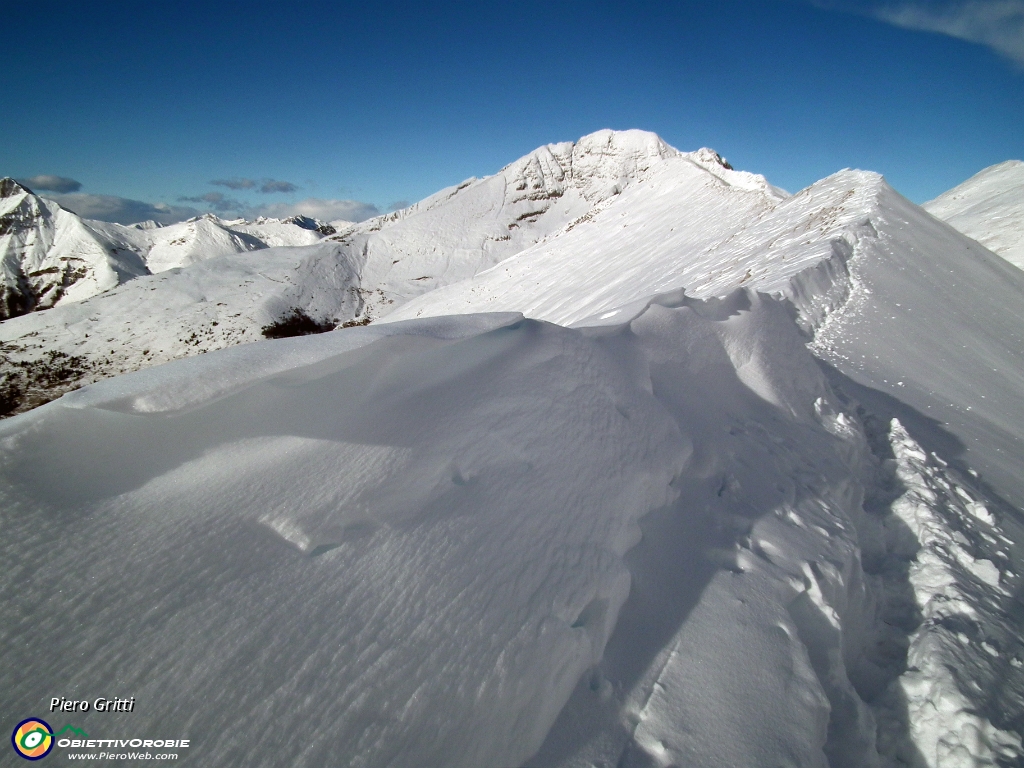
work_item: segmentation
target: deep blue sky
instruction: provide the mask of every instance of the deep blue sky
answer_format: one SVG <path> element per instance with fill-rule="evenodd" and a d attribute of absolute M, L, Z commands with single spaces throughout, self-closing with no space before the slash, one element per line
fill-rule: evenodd
<path fill-rule="evenodd" d="M 49 173 L 81 181 L 83 192 L 203 208 L 179 199 L 218 192 L 252 205 L 315 198 L 359 200 L 384 209 L 396 201 L 413 201 L 467 177 L 487 175 L 541 144 L 574 139 L 600 128 L 644 128 L 683 150 L 712 146 L 733 163 L 793 192 L 845 166 L 877 170 L 910 199 L 922 203 L 990 164 L 1024 156 L 1024 66 L 979 44 L 794 0 L 725 0 L 642 4 L 569 2 L 305 4 L 253 3 L 51 3 L 35 1 L 5 8 L 4 106 L 0 129 L 0 174 L 24 178 Z M 299 186 L 295 192 L 269 194 L 211 186 L 212 179 L 277 179 Z"/>

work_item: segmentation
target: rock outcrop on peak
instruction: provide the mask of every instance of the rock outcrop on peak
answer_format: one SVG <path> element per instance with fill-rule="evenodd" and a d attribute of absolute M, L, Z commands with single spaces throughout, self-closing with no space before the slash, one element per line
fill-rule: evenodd
<path fill-rule="evenodd" d="M 28 189 L 12 178 L 7 177 L 0 179 L 0 200 L 22 194 L 31 193 Z"/>
<path fill-rule="evenodd" d="M 52 202 L 39 197 L 12 179 L 3 179 L 0 185 L 0 320 L 35 310 L 49 308 L 68 300 L 79 300 L 109 289 L 123 282 L 148 272 L 139 254 L 128 248 L 121 248 L 90 228 L 81 218 Z"/>

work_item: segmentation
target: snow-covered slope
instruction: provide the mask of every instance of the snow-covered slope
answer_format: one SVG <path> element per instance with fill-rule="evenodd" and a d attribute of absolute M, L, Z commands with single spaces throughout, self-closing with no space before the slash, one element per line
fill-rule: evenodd
<path fill-rule="evenodd" d="M 90 221 L 89 226 L 112 239 L 121 241 L 125 247 L 133 249 L 143 257 L 150 272 L 157 273 L 183 267 L 218 256 L 244 253 L 270 247 L 311 245 L 320 241 L 325 233 L 333 231 L 318 222 L 301 217 L 285 220 L 261 218 L 252 223 L 243 219 L 224 221 L 210 213 L 181 223 L 155 228 L 126 227 L 118 224 Z"/>
<path fill-rule="evenodd" d="M 574 330 L 505 314 L 408 321 L 238 347 L 103 382 L 0 424 L 0 499 L 5 525 L 0 593 L 5 661 L 0 676 L 11 711 L 37 711 L 57 688 L 75 698 L 100 696 L 114 680 L 140 702 L 132 714 L 78 713 L 73 723 L 98 739 L 126 732 L 189 738 L 207 765 L 318 765 L 334 759 L 356 766 L 607 765 L 947 765 L 1019 754 L 1016 734 L 995 728 L 943 669 L 952 652 L 935 638 L 988 645 L 980 659 L 1021 659 L 1012 637 L 976 636 L 956 611 L 989 611 L 1009 598 L 1013 575 L 995 564 L 1006 545 L 979 489 L 935 464 L 900 425 L 875 422 L 833 392 L 784 304 L 744 289 L 718 301 L 665 295 L 616 325 Z M 915 593 L 937 584 L 955 601 L 919 613 Z M 956 503 L 956 529 L 939 514 Z M 89 664 L 56 666 L 51 659 L 90 659 Z M 992 548 L 989 561 L 968 542 Z M 1020 675 L 1007 664 L 1004 683 Z"/>
<path fill-rule="evenodd" d="M 259 217 L 253 222 L 242 220 L 223 222 L 236 232 L 251 234 L 268 247 L 295 246 L 309 245 L 318 242 L 323 236 L 336 234 L 338 228 L 331 224 L 304 216 L 298 215 L 285 219 Z M 335 222 L 340 227 L 346 228 L 353 226 L 353 222 Z"/>
<path fill-rule="evenodd" d="M 845 170 L 753 215 L 734 231 L 722 231 L 690 213 L 713 210 L 711 202 L 700 199 L 716 182 L 684 185 L 663 202 L 640 183 L 633 201 L 624 192 L 622 210 L 608 208 L 563 237 L 539 244 L 474 277 L 414 299 L 387 316 L 385 320 L 480 311 L 520 311 L 531 317 L 565 324 L 617 322 L 630 306 L 656 293 L 680 289 L 697 298 L 719 296 L 741 285 L 790 300 L 802 329 L 815 337 L 820 354 L 858 374 L 871 370 L 875 385 L 907 379 L 906 371 L 927 371 L 913 387 L 905 380 L 901 394 L 943 422 L 958 422 L 960 409 L 972 408 L 971 418 L 988 418 L 993 429 L 1024 437 L 1024 342 L 1024 275 L 900 196 L 877 174 Z M 971 371 L 996 368 L 989 380 L 993 397 L 1008 413 L 992 413 L 971 382 Z M 1018 504 L 1024 505 L 1024 485 L 1014 485 L 1015 466 L 1002 466 L 992 454 L 978 468 L 1001 475 Z M 1013 458 L 1020 455 L 1014 437 L 999 438 L 1001 449 Z M 696 204 L 673 206 L 686 195 L 694 195 Z M 979 441 L 963 436 L 969 451 Z M 887 358 L 881 358 L 883 337 Z"/>
<path fill-rule="evenodd" d="M 976 470 L 1016 507 L 1024 509 L 1024 476 L 1019 469 L 1024 452 L 1024 273 L 970 239 L 938 222 L 880 181 L 875 188 L 871 214 L 865 225 L 853 229 L 846 235 L 852 251 L 848 263 L 850 291 L 847 300 L 816 330 L 813 345 L 816 354 L 857 381 L 898 400 L 953 437 L 945 446 L 953 456 Z"/>
<path fill-rule="evenodd" d="M 54 203 L 39 198 L 13 180 L 7 178 L 0 180 L 0 320 L 30 311 L 82 299 L 109 289 L 125 281 L 147 272 L 144 262 L 135 251 L 91 229 L 77 216 Z"/>
<path fill-rule="evenodd" d="M 654 293 L 683 288 L 696 297 L 719 295 L 741 285 L 784 292 L 798 274 L 815 285 L 805 311 L 818 314 L 841 297 L 829 293 L 843 290 L 828 273 L 816 278 L 817 270 L 841 269 L 846 247 L 840 238 L 845 227 L 866 217 L 875 175 L 845 171 L 786 199 L 754 195 L 694 166 L 680 168 L 670 177 L 639 184 L 622 194 L 618 204 L 595 214 L 559 238 L 547 240 L 474 277 L 412 300 L 388 315 L 386 320 L 475 311 L 521 311 L 529 316 L 561 323 L 577 322 L 615 310 L 630 301 L 642 301 Z M 813 310 L 812 303 L 827 302 Z"/>
<path fill-rule="evenodd" d="M 946 221 L 961 232 L 975 239 L 1019 268 L 1024 269 L 1024 161 L 1012 160 L 985 169 L 961 184 L 922 206 L 931 214 Z"/>
<path fill-rule="evenodd" d="M 596 341 L 566 329 L 492 316 L 377 332 L 369 330 L 239 348 L 81 392 L 76 407 L 67 400 L 4 423 L 2 503 L 5 514 L 4 558 L 41 546 L 76 562 L 90 595 L 63 587 L 78 579 L 43 555 L 29 571 L 1 575 L 5 705 L 36 707 L 37 692 L 55 685 L 81 696 L 112 679 L 137 698 L 135 718 L 82 716 L 75 722 L 90 733 L 130 728 L 190 735 L 205 764 L 290 765 L 511 765 L 535 749 L 579 675 L 597 659 L 629 584 L 621 556 L 636 538 L 636 517 L 671 497 L 670 482 L 685 460 L 688 445 L 646 388 L 645 378 Z M 45 491 L 53 430 L 99 449 L 63 451 L 65 480 Z M 90 664 L 42 673 L 28 690 L 31 646 L 63 658 L 91 658 Z M 38 517 L 79 507 L 65 541 Z M 26 599 L 47 603 L 45 622 L 22 621 L 21 607 Z M 61 647 L 53 645 L 50 621 L 77 625 Z M 151 387 L 169 373 L 173 383 Z"/>
<path fill-rule="evenodd" d="M 253 343 L 107 380 L 0 423 L 0 550 L 7 568 L 0 570 L 0 686 L 18 719 L 44 710 L 53 689 L 90 700 L 116 683 L 146 705 L 129 714 L 77 714 L 73 724 L 101 738 L 135 731 L 192 739 L 205 764 L 406 766 L 879 766 L 1011 766 L 1024 762 L 1024 615 L 1018 607 L 1024 551 L 1024 273 L 900 196 L 878 174 L 844 170 L 790 197 L 708 153 L 679 154 L 648 134 L 603 134 L 541 149 L 492 177 L 451 189 L 405 211 L 343 230 L 314 245 L 228 255 L 136 280 L 86 302 L 0 323 L 10 360 L 35 360 L 55 380 L 80 360 L 101 360 L 102 372 L 252 339 L 254 326 L 298 306 L 317 318 L 390 320 L 306 338 Z M 427 264 L 437 289 L 424 294 L 417 265 Z M 89 659 L 67 668 L 52 659 Z"/>
<path fill-rule="evenodd" d="M 583 230 L 620 241 L 620 210 L 634 225 L 632 232 L 668 233 L 674 226 L 665 222 L 678 215 L 679 238 L 669 250 L 718 241 L 771 208 L 785 196 L 758 176 L 732 170 L 712 150 L 680 153 L 651 133 L 602 131 L 573 142 L 544 146 L 487 178 L 472 179 L 403 210 L 337 231 L 308 248 L 282 248 L 246 253 L 255 236 L 266 240 L 275 228 L 319 238 L 324 231 L 304 229 L 295 222 L 261 222 L 244 226 L 207 217 L 166 228 L 144 229 L 107 225 L 102 231 L 144 254 L 151 271 L 165 270 L 159 276 L 136 281 L 79 305 L 0 324 L 0 367 L 22 392 L 19 409 L 76 384 L 260 337 L 261 329 L 296 309 L 321 322 L 370 322 L 422 293 L 472 276 L 527 249 L 566 241 L 568 250 L 579 250 L 578 234 Z M 645 286 L 647 266 L 666 252 L 662 250 L 641 256 L 627 269 Z M 60 354 L 64 373 L 52 382 L 50 356 Z M 588 225 L 595 219 L 611 224 L 597 229 Z M 613 297 L 619 286 L 613 281 L 608 290 Z"/>
<path fill-rule="evenodd" d="M 164 227 L 144 229 L 103 222 L 89 222 L 90 226 L 112 239 L 119 241 L 123 247 L 133 249 L 143 257 L 150 273 L 156 273 L 187 266 L 200 261 L 222 255 L 247 252 L 268 247 L 262 241 L 248 233 L 235 231 L 214 216 L 207 215 Z"/>
<path fill-rule="evenodd" d="M 13 318 L 0 324 L 0 374 L 8 375 L 11 409 L 24 409 L 52 397 L 52 393 L 93 380 L 240 343 L 262 339 L 261 329 L 300 306 L 314 318 L 356 316 L 363 302 L 353 286 L 358 284 L 358 264 L 350 261 L 350 252 L 337 243 L 325 242 L 310 246 L 263 249 L 256 254 L 244 253 L 211 258 L 190 266 L 136 279 L 98 297 L 39 313 Z"/>
<path fill-rule="evenodd" d="M 472 311 L 519 310 L 539 319 L 587 325 L 619 322 L 652 292 L 683 288 L 696 297 L 715 297 L 740 284 L 785 298 L 819 358 L 827 364 L 836 385 L 870 408 L 891 440 L 886 454 L 907 457 L 906 494 L 894 502 L 918 531 L 918 516 L 945 521 L 942 535 L 934 534 L 935 560 L 914 588 L 931 619 L 911 641 L 922 661 L 931 654 L 992 684 L 1020 652 L 1005 585 L 1015 583 L 1017 567 L 1010 565 L 1010 550 L 1000 550 L 984 524 L 968 536 L 961 530 L 972 503 L 1001 510 L 1014 542 L 1022 539 L 1017 519 L 1024 497 L 1024 274 L 899 196 L 876 174 L 844 171 L 790 197 L 726 239 L 702 248 L 673 249 L 664 231 L 617 242 L 597 219 L 594 232 L 576 250 L 541 244 L 481 275 L 409 302 L 386 319 Z M 983 743 L 993 721 L 1019 729 L 1024 712 L 1019 694 L 959 699 L 957 681 L 937 682 L 926 684 L 944 690 L 946 719 L 924 715 L 934 703 L 918 690 L 911 694 L 918 744 L 963 757 L 954 732 L 977 733 Z M 634 276 L 628 272 L 630 259 L 661 252 Z M 618 293 L 589 278 L 596 273 L 618 286 Z M 927 665 L 941 677 L 942 662 L 932 659 Z M 973 722 L 971 712 L 986 713 L 980 722 Z M 636 302 L 616 309 L 615 300 Z M 911 435 L 902 443 L 904 424 Z"/>
<path fill-rule="evenodd" d="M 711 149 L 685 154 L 668 146 L 656 135 L 640 131 L 601 131 L 571 142 L 542 147 L 484 180 L 473 179 L 431 197 L 403 211 L 365 223 L 343 239 L 365 254 L 363 285 L 382 288 L 384 297 L 400 302 L 434 288 L 469 278 L 540 242 L 560 242 L 578 226 L 607 210 L 625 210 L 643 199 L 645 212 L 650 204 L 692 208 L 690 215 L 722 231 L 775 204 L 785 195 L 756 175 L 730 170 Z M 699 193 L 704 187 L 714 187 L 714 191 Z"/>

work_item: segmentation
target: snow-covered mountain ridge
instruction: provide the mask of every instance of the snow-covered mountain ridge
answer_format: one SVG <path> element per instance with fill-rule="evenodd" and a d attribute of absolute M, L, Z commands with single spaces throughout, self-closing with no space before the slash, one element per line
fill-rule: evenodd
<path fill-rule="evenodd" d="M 1024 617 L 1018 607 L 1024 546 L 1024 272 L 902 197 L 875 173 L 844 170 L 790 197 L 706 151 L 680 154 L 650 134 L 601 132 L 574 143 L 544 147 L 488 178 L 466 181 L 404 211 L 340 230 L 313 245 L 231 254 L 134 280 L 91 299 L 0 323 L 9 361 L 36 361 L 58 381 L 73 359 L 100 361 L 97 373 L 142 366 L 0 423 L 0 548 L 11 567 L 0 572 L 0 683 L 19 712 L 45 705 L 40 688 L 62 687 L 85 699 L 116 679 L 147 705 L 130 716 L 86 716 L 78 727 L 160 728 L 191 738 L 212 765 L 559 766 L 790 765 L 820 768 L 1010 766 L 1024 761 Z M 375 322 L 309 337 L 256 342 L 259 326 L 297 307 L 317 320 Z M 211 354 L 147 367 L 147 362 L 233 345 Z M 91 659 L 72 671 L 47 663 L 50 657 Z"/>
<path fill-rule="evenodd" d="M 208 258 L 231 253 L 242 253 L 274 246 L 308 245 L 319 241 L 323 235 L 335 233 L 335 228 L 301 217 L 285 220 L 261 219 L 251 223 L 243 220 L 226 222 L 210 214 L 165 227 L 141 225 L 125 226 L 113 223 L 84 220 L 53 202 L 37 196 L 11 178 L 0 179 L 0 320 L 89 298 L 139 276 L 186 266 Z"/>
<path fill-rule="evenodd" d="M 165 271 L 129 282 L 88 300 L 0 323 L 0 370 L 18 391 L 21 409 L 79 383 L 262 337 L 260 331 L 296 309 L 318 321 L 340 324 L 373 321 L 414 297 L 471 277 L 533 246 L 594 229 L 593 219 L 604 211 L 633 209 L 636 200 L 657 199 L 661 206 L 641 205 L 640 216 L 660 232 L 666 206 L 687 209 L 686 230 L 703 241 L 724 237 L 786 197 L 759 176 L 730 169 L 714 151 L 678 152 L 650 133 L 601 131 L 573 142 L 544 146 L 485 179 L 473 179 L 438 193 L 406 209 L 342 229 L 309 247 L 248 251 L 241 227 L 206 218 L 176 226 L 173 255 L 179 268 L 168 269 L 162 246 L 171 227 L 145 231 L 109 225 L 109 236 L 156 243 L 146 257 Z M 184 227 L 191 243 L 219 243 L 224 256 L 203 246 L 201 263 L 188 264 L 190 247 L 179 243 Z M 50 357 L 61 354 L 56 374 Z M 311 237 L 317 233 L 293 227 Z"/>
<path fill-rule="evenodd" d="M 985 169 L 966 181 L 922 206 L 931 214 L 946 221 L 961 232 L 977 240 L 1018 267 L 1024 270 L 1024 161 L 1012 160 Z"/>
<path fill-rule="evenodd" d="M 100 293 L 148 271 L 144 263 L 133 250 L 119 247 L 113 242 L 91 230 L 80 218 L 54 203 L 40 199 L 10 178 L 0 180 L 0 320 L 33 310 L 51 307 L 63 301 L 75 301 Z"/>

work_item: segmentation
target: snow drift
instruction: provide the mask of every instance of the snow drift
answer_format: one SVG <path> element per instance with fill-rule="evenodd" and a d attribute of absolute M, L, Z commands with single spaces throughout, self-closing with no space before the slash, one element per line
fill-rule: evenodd
<path fill-rule="evenodd" d="M 873 765 L 918 754 L 901 679 L 917 616 L 905 573 L 918 548 L 877 477 L 893 472 L 868 443 L 861 418 L 835 396 L 783 304 L 743 289 L 720 302 L 665 295 L 619 324 L 577 331 L 508 314 L 412 321 L 242 347 L 102 382 L 0 425 L 5 561 L 18 564 L 0 577 L 6 663 L 2 682 L 13 706 L 35 711 L 45 690 L 79 698 L 102 694 L 114 679 L 141 703 L 131 715 L 82 715 L 78 728 L 158 728 L 189 736 L 213 764 L 319 765 L 341 757 L 350 765 L 515 765 L 543 747 L 533 764 L 559 764 L 588 753 L 623 765 L 720 764 Z M 1013 754 L 1018 742 L 981 719 L 963 748 L 975 755 Z M 934 728 L 947 746 L 962 724 L 966 701 Z M 957 690 L 949 680 L 917 699 L 942 708 Z M 990 562 L 974 576 L 1001 596 L 1000 573 Z M 35 662 L 40 647 L 49 659 L 90 659 L 79 666 Z M 608 655 L 604 649 L 628 594 L 630 600 Z M 589 711 L 584 729 L 555 718 Z M 995 521 L 978 512 L 980 530 L 996 532 Z M 637 523 L 653 510 L 643 543 Z"/>
<path fill-rule="evenodd" d="M 285 753 L 292 764 L 320 765 L 338 758 L 353 766 L 514 764 L 535 749 L 583 670 L 597 661 L 630 582 L 621 557 L 637 538 L 636 518 L 671 499 L 670 482 L 686 461 L 689 445 L 652 395 L 643 374 L 583 334 L 506 315 L 393 329 L 390 335 L 353 331 L 322 343 L 271 342 L 161 371 L 173 381 L 153 388 L 152 377 L 113 380 L 4 424 L 5 562 L 16 558 L 26 567 L 4 577 L 4 616 L 4 647 L 15 654 L 2 682 L 10 700 L 35 709 L 40 689 L 82 696 L 116 681 L 146 704 L 117 724 L 189 732 L 211 762 L 277 765 Z M 224 373 L 241 365 L 256 369 L 274 364 L 282 348 L 307 359 L 279 374 L 254 373 L 222 392 Z M 25 676 L 41 643 L 51 658 L 92 660 L 76 669 L 59 665 Z M 80 727 L 113 728 L 114 719 L 85 715 Z M 79 627 L 56 643 L 54 630 L 61 625 Z"/>

